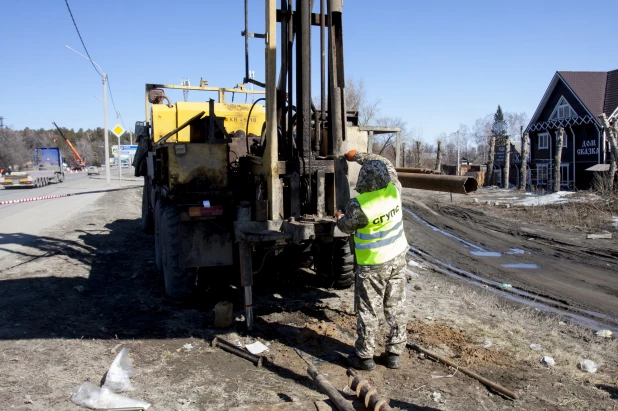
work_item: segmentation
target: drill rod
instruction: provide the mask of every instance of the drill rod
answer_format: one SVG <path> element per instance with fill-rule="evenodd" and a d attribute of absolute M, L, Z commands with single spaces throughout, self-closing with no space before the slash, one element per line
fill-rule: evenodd
<path fill-rule="evenodd" d="M 223 350 L 241 357 L 247 359 L 253 363 L 259 368 L 262 366 L 263 356 L 258 356 L 245 351 L 223 339 L 216 337 L 212 340 L 211 346 L 220 348 Z"/>

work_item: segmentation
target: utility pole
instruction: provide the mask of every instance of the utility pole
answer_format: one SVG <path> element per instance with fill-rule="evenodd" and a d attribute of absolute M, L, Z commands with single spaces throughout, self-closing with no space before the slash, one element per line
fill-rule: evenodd
<path fill-rule="evenodd" d="M 4 129 L 4 125 L 3 123 L 4 117 L 0 116 L 0 130 Z"/>
<path fill-rule="evenodd" d="M 107 85 L 107 76 L 105 71 L 103 71 L 99 65 L 88 57 L 85 56 L 73 49 L 66 44 L 65 47 L 82 57 L 88 60 L 93 64 L 98 67 L 100 73 L 101 73 L 103 88 L 103 94 L 104 116 L 104 134 L 105 150 L 106 172 L 106 182 L 109 186 L 111 182 L 111 175 L 109 159 L 109 152 L 108 131 L 107 108 L 107 95 L 106 91 Z"/>
<path fill-rule="evenodd" d="M 120 135 L 118 135 L 117 159 L 117 163 L 119 179 L 119 186 L 121 186 L 122 179 L 121 177 L 122 169 L 121 142 Z M 117 116 L 117 125 L 119 121 L 119 114 L 120 113 L 116 112 Z"/>
<path fill-rule="evenodd" d="M 459 176 L 460 174 L 460 132 L 458 129 L 457 134 L 457 158 L 456 175 Z"/>

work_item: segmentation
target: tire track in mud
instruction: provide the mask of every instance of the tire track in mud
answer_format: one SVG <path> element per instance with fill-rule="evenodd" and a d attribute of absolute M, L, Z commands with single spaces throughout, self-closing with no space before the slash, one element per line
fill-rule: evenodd
<path fill-rule="evenodd" d="M 512 237 L 516 240 L 526 239 L 526 249 L 532 252 L 531 261 L 541 261 L 548 266 L 555 257 L 561 260 L 567 258 L 580 264 L 591 259 L 588 253 L 578 251 L 574 245 L 561 241 L 554 242 L 541 234 L 527 233 L 525 227 L 515 228 L 507 224 L 503 227 L 489 221 L 489 217 L 479 211 L 460 208 L 455 206 L 429 205 L 414 201 L 403 206 L 411 207 L 423 217 L 406 210 L 421 224 L 428 226 L 435 232 L 440 232 L 444 237 L 459 242 L 463 250 L 456 250 L 451 247 L 446 251 L 444 240 L 423 237 L 411 252 L 434 271 L 472 283 L 508 298 L 548 312 L 569 317 L 572 321 L 590 328 L 616 328 L 618 323 L 608 310 L 599 310 L 598 306 L 587 304 L 586 298 L 599 292 L 599 276 L 606 273 L 610 264 L 615 266 L 616 260 L 611 258 L 613 252 L 600 252 L 609 262 L 600 259 L 594 265 L 604 270 L 601 274 L 597 269 L 596 278 L 591 280 L 577 278 L 572 275 L 562 279 L 559 271 L 546 267 L 538 273 L 549 277 L 548 285 L 544 287 L 542 280 L 537 279 L 531 283 L 533 289 L 527 287 L 530 270 L 524 275 L 520 272 L 496 271 L 496 259 L 479 259 L 465 257 L 467 252 L 485 249 L 477 244 L 481 241 L 510 243 L 503 238 L 497 239 L 495 235 Z M 586 284 L 589 289 L 582 292 L 582 297 L 565 294 L 555 283 L 561 281 L 572 282 L 566 286 L 573 288 L 573 278 Z M 463 228 L 457 224 L 473 227 L 476 235 L 465 239 L 455 234 Z M 501 280 L 519 279 L 517 286 L 505 291 L 501 286 Z M 609 287 L 602 292 L 608 297 L 618 295 Z M 499 246 L 495 243 L 482 246 L 492 249 Z M 465 262 L 466 269 L 460 268 L 458 262 Z M 531 244 L 530 237 L 542 239 Z M 441 261 L 449 255 L 449 262 Z M 486 233 L 486 239 L 477 235 Z M 544 257 L 549 252 L 549 261 Z M 463 235 L 468 232 L 464 228 Z"/>

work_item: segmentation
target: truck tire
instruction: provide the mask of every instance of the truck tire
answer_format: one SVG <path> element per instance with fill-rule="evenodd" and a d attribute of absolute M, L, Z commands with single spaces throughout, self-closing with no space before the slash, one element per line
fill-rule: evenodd
<path fill-rule="evenodd" d="M 326 286 L 341 289 L 348 288 L 353 284 L 355 279 L 354 266 L 354 257 L 351 250 L 348 238 L 342 239 L 336 238 L 331 242 L 319 244 L 315 267 L 317 274 L 323 279 Z"/>
<path fill-rule="evenodd" d="M 146 234 L 154 235 L 154 220 L 153 211 L 150 206 L 149 196 L 150 190 L 150 185 L 146 179 L 144 185 L 142 199 L 142 204 L 141 227 L 142 231 Z"/>
<path fill-rule="evenodd" d="M 163 271 L 162 259 L 161 254 L 162 254 L 161 245 L 161 233 L 162 213 L 164 209 L 161 198 L 156 200 L 154 214 L 154 235 L 155 239 L 154 243 L 155 253 L 155 262 L 157 270 Z"/>
<path fill-rule="evenodd" d="M 161 221 L 160 239 L 162 254 L 162 261 L 166 295 L 174 299 L 184 299 L 191 296 L 195 291 L 197 270 L 180 266 L 180 214 L 179 209 L 175 206 L 169 206 L 164 208 Z"/>

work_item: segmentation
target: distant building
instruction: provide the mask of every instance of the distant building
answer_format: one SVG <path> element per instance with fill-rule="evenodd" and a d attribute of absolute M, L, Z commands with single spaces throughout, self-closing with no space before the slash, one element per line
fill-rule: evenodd
<path fill-rule="evenodd" d="M 509 186 L 519 187 L 520 181 L 523 177 L 521 175 L 522 154 L 521 141 L 510 141 L 509 170 Z M 495 153 L 492 185 L 503 186 L 502 180 L 505 166 L 506 168 L 506 144 L 501 145 L 497 145 Z M 527 152 L 530 153 L 529 144 L 527 146 Z M 528 164 L 530 161 L 530 156 L 528 155 Z"/>
<path fill-rule="evenodd" d="M 598 117 L 604 112 L 608 118 L 618 117 L 618 70 L 608 72 L 574 72 L 560 71 L 555 73 L 538 107 L 526 129 L 530 136 L 530 165 L 529 184 L 538 187 L 551 187 L 552 174 L 557 133 L 560 126 L 565 129 L 561 161 L 561 189 L 590 189 L 593 173 L 585 170 L 598 164 L 606 164 L 609 159 L 609 150 L 607 138 Z"/>

